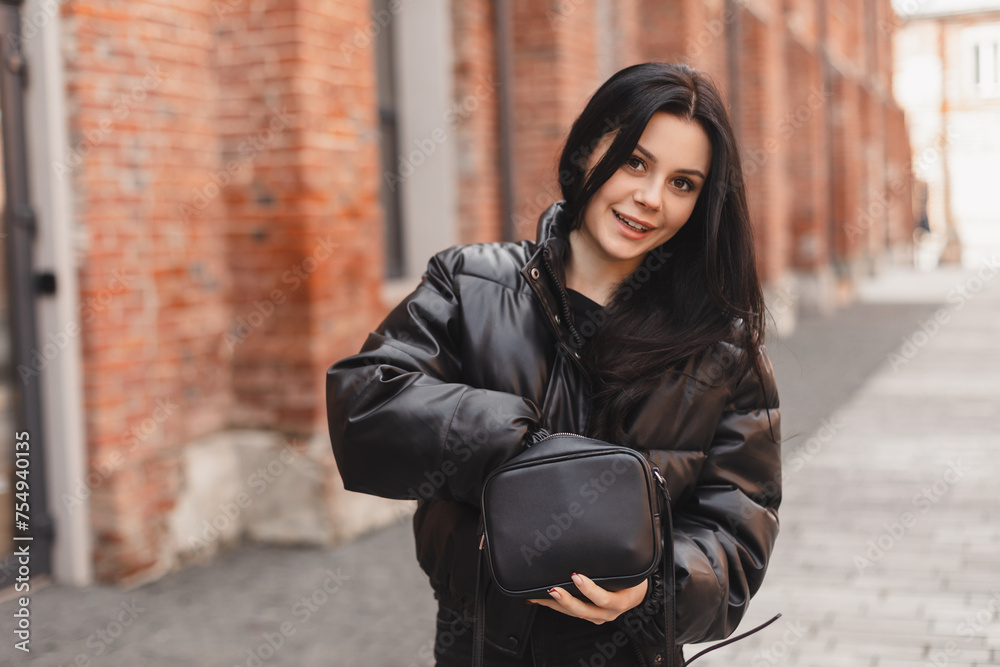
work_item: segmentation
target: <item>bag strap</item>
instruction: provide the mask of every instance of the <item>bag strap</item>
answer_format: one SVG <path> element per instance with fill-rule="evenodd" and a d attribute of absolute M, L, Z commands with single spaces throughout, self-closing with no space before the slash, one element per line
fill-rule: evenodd
<path fill-rule="evenodd" d="M 664 545 L 661 558 L 662 566 L 662 579 L 664 583 L 664 627 L 666 639 L 666 667 L 675 667 L 674 660 L 676 649 L 676 633 L 675 624 L 676 612 L 675 575 L 673 541 L 673 525 L 670 496 L 665 480 L 657 468 L 653 467 L 652 471 L 663 499 L 664 503 L 661 515 L 666 517 L 663 539 Z"/>
<path fill-rule="evenodd" d="M 480 538 L 476 577 L 477 585 L 474 612 L 475 610 L 475 621 L 473 637 L 473 667 L 482 667 L 485 629 L 485 590 L 486 582 L 484 578 L 489 575 L 483 565 L 484 557 L 484 523 L 481 516 L 479 526 Z"/>
<path fill-rule="evenodd" d="M 673 519 L 670 507 L 670 498 L 668 488 L 664 479 L 658 469 L 654 467 L 653 473 L 665 502 L 665 509 L 667 537 L 663 557 L 663 579 L 665 583 L 664 600 L 664 625 L 667 643 L 666 667 L 685 667 L 695 660 L 712 651 L 740 640 L 763 629 L 777 620 L 781 617 L 780 613 L 751 630 L 721 642 L 701 651 L 692 657 L 675 666 L 676 632 L 675 626 L 676 610 L 675 576 L 674 565 L 674 552 L 672 547 L 673 525 Z"/>

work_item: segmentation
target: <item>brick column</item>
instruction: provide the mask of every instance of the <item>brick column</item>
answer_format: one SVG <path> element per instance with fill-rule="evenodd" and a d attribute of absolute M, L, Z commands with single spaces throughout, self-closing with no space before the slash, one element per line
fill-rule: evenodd
<path fill-rule="evenodd" d="M 784 276 L 788 258 L 790 204 L 794 187 L 785 180 L 786 163 L 789 158 L 789 143 L 780 134 L 782 117 L 785 112 L 782 100 L 787 98 L 783 52 L 784 34 L 782 25 L 776 23 L 780 15 L 765 3 L 759 3 L 753 11 L 741 10 L 740 72 L 740 100 L 738 126 L 748 188 L 748 196 L 757 244 L 759 271 L 763 282 L 776 281 Z"/>
<path fill-rule="evenodd" d="M 60 500 L 73 511 L 89 497 L 95 541 L 95 574 L 98 579 L 132 582 L 157 575 L 168 567 L 167 520 L 179 487 L 179 443 L 223 426 L 232 401 L 228 354 L 222 340 L 229 322 L 229 289 L 222 207 L 218 200 L 205 201 L 197 223 L 184 220 L 179 211 L 217 165 L 220 146 L 216 136 L 217 87 L 212 71 L 212 4 L 189 2 L 183 10 L 147 0 L 135 0 L 125 10 L 102 3 L 77 1 L 64 4 L 67 95 L 70 145 L 64 159 L 53 164 L 54 178 L 71 179 L 76 196 L 76 218 L 80 231 L 80 324 L 84 370 L 84 395 L 90 471 L 73 492 Z"/>
<path fill-rule="evenodd" d="M 594 3 L 536 3 L 518 2 L 512 8 L 514 103 L 515 110 L 513 156 L 515 179 L 515 203 L 513 213 L 516 233 L 519 238 L 535 238 L 538 215 L 550 204 L 561 198 L 558 180 L 559 155 L 571 125 L 600 83 L 597 56 L 593 47 L 597 36 Z"/>
<path fill-rule="evenodd" d="M 785 113 L 779 125 L 779 136 L 789 145 L 789 159 L 786 168 L 786 181 L 796 194 L 790 202 L 791 242 L 791 265 L 802 272 L 817 272 L 827 265 L 829 257 L 828 239 L 826 233 L 826 210 L 829 205 L 827 163 L 825 155 L 825 114 L 831 95 L 823 88 L 822 65 L 815 51 L 809 50 L 797 41 L 790 40 L 786 48 L 785 61 L 789 77 L 789 94 Z"/>
<path fill-rule="evenodd" d="M 235 3 L 219 20 L 218 68 L 221 91 L 220 126 L 223 143 L 222 167 L 229 165 L 234 178 L 224 191 L 228 217 L 228 260 L 234 283 L 233 309 L 225 344 L 232 356 L 236 423 L 306 434 L 322 424 L 325 413 L 323 371 L 334 358 L 355 352 L 372 321 L 377 320 L 382 268 L 383 235 L 378 198 L 377 118 L 372 36 L 381 27 L 369 14 L 369 3 L 360 0 L 317 9 L 314 3 L 273 0 L 262 3 Z"/>
<path fill-rule="evenodd" d="M 503 237 L 499 149 L 498 104 L 502 92 L 496 66 L 493 3 L 485 0 L 451 3 L 455 60 L 455 98 L 452 121 L 456 130 L 459 183 L 458 192 L 459 230 L 461 243 L 497 241 Z"/>
<path fill-rule="evenodd" d="M 669 3 L 656 0 L 640 0 L 639 20 L 641 24 L 640 31 L 644 59 L 671 62 L 683 62 L 710 73 L 724 91 L 728 84 L 726 34 L 732 27 L 736 16 L 736 12 L 727 12 L 725 0 L 677 0 Z"/>

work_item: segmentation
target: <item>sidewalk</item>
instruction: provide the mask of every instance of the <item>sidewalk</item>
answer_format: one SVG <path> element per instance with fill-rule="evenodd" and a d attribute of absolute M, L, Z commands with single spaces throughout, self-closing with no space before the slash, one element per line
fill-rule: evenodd
<path fill-rule="evenodd" d="M 806 319 L 788 340 L 768 342 L 778 379 L 781 402 L 785 477 L 782 528 L 770 571 L 740 630 L 783 612 L 782 619 L 757 635 L 698 660 L 697 666 L 768 665 L 878 667 L 1000 665 L 1000 495 L 995 478 L 1000 437 L 1000 276 L 975 283 L 975 267 L 922 273 L 892 269 L 864 288 L 861 301 L 830 319 Z M 81 590 L 55 585 L 31 591 L 32 656 L 13 650 L 11 624 L 15 601 L 0 602 L 3 633 L 0 664 L 119 666 L 315 666 L 414 667 L 430 665 L 436 603 L 416 561 L 408 517 L 402 516 L 399 524 L 335 549 L 286 549 L 251 545 L 130 592 L 102 585 Z M 687 647 L 688 657 L 704 647 Z"/>
<path fill-rule="evenodd" d="M 1000 661 L 1000 502 L 996 478 L 1000 445 L 1000 274 L 983 270 L 981 281 L 975 271 L 941 270 L 931 275 L 896 274 L 883 277 L 863 291 L 866 304 L 921 302 L 931 296 L 939 301 L 933 313 L 903 322 L 909 329 L 866 382 L 808 438 L 784 447 L 784 499 L 780 514 L 782 529 L 769 573 L 742 626 L 748 628 L 780 611 L 784 617 L 761 633 L 698 661 L 699 666 L 765 665 L 889 667 L 998 665 Z M 863 344 L 864 331 L 856 331 L 851 344 Z"/>

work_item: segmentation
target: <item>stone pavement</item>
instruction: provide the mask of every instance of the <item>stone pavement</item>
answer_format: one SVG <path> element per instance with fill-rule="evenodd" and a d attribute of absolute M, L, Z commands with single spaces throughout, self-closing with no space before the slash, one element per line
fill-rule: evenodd
<path fill-rule="evenodd" d="M 978 266 L 922 272 L 891 268 L 863 288 L 861 301 L 829 318 L 805 318 L 794 335 L 767 343 L 779 381 L 785 467 L 781 533 L 768 575 L 739 631 L 782 611 L 784 617 L 761 633 L 698 660 L 699 667 L 750 665 L 897 667 L 923 665 L 1000 665 L 1000 461 L 989 449 L 1000 450 L 1000 277 L 976 278 Z M 322 549 L 293 549 L 248 545 L 131 591 L 97 585 L 82 590 L 53 584 L 31 591 L 32 653 L 28 657 L 12 647 L 13 600 L 0 601 L 0 664 L 52 666 L 319 666 L 422 667 L 431 663 L 435 602 L 416 561 L 405 502 L 398 523 L 342 547 Z"/>
<path fill-rule="evenodd" d="M 894 667 L 1000 665 L 1000 458 L 1000 263 L 992 270 L 974 271 L 941 270 L 932 275 L 896 273 L 871 284 L 863 293 L 866 303 L 938 301 L 933 313 L 908 321 L 909 330 L 860 388 L 805 439 L 786 443 L 783 453 L 784 491 L 779 540 L 767 579 L 742 626 L 747 629 L 781 611 L 784 617 L 766 630 L 698 661 L 700 666 L 764 665 Z"/>

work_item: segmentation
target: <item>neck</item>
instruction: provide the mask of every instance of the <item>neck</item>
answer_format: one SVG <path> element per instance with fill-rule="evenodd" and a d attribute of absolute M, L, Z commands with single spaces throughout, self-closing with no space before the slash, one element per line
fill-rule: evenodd
<path fill-rule="evenodd" d="M 641 260 L 626 262 L 611 259 L 597 249 L 595 244 L 579 230 L 574 230 L 569 235 L 570 252 L 565 265 L 565 271 L 567 286 L 604 306 L 610 301 L 615 287 L 637 267 Z"/>

